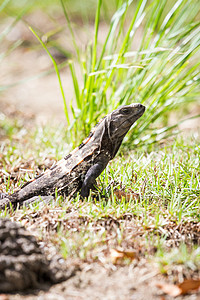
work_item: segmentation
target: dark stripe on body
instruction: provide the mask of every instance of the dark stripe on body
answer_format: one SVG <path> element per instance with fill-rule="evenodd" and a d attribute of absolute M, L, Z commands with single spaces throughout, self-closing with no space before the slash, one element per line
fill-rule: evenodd
<path fill-rule="evenodd" d="M 79 151 L 85 144 L 83 141 L 78 147 Z"/>
<path fill-rule="evenodd" d="M 65 160 L 69 159 L 72 155 L 70 152 L 68 155 L 64 157 Z"/>

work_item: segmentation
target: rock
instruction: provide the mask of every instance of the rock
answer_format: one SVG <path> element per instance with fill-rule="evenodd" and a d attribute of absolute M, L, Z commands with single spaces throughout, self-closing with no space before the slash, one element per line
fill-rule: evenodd
<path fill-rule="evenodd" d="M 0 293 L 19 291 L 30 289 L 41 288 L 45 286 L 60 282 L 69 278 L 71 275 L 64 264 L 59 263 L 59 260 L 63 262 L 58 256 L 52 257 L 51 259 L 47 259 L 46 255 L 39 246 L 35 237 L 28 232 L 23 226 L 6 218 L 0 218 Z"/>

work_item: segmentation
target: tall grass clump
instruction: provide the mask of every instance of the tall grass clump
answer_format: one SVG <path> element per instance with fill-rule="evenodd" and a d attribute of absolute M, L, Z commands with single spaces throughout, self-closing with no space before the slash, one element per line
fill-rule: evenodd
<path fill-rule="evenodd" d="M 165 0 L 156 0 L 152 1 L 142 0 L 135 1 L 131 0 L 123 1 L 118 1 L 118 8 L 111 20 L 103 45 L 98 43 L 98 33 L 101 22 L 100 16 L 102 0 L 98 1 L 96 12 L 94 34 L 92 46 L 88 45 L 86 52 L 81 54 L 77 45 L 73 27 L 64 4 L 64 0 L 60 0 L 67 23 L 70 30 L 77 56 L 68 63 L 73 81 L 76 103 L 69 105 L 74 119 L 69 122 L 69 108 L 64 97 L 65 112 L 75 143 L 79 141 L 81 135 L 86 135 L 99 118 L 119 106 L 135 102 L 143 103 L 147 108 L 144 117 L 140 119 L 129 134 L 126 141 L 130 147 L 141 143 L 151 143 L 166 137 L 169 133 L 170 129 L 174 128 L 179 121 L 177 117 L 171 127 L 168 121 L 169 114 L 173 111 L 179 111 L 191 102 L 197 101 L 198 97 L 200 84 L 199 67 L 200 62 L 197 56 L 200 44 L 200 23 L 197 15 L 200 7 L 199 0 L 178 0 L 169 7 L 169 3 Z M 82 72 L 82 87 L 79 81 L 74 61 L 77 61 Z M 137 37 L 140 32 L 140 38 Z"/>

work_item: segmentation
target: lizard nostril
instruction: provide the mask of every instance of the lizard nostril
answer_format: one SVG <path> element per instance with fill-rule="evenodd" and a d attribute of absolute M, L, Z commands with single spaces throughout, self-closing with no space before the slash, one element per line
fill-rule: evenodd
<path fill-rule="evenodd" d="M 145 106 L 141 104 L 138 104 L 138 108 L 144 111 L 145 111 Z"/>

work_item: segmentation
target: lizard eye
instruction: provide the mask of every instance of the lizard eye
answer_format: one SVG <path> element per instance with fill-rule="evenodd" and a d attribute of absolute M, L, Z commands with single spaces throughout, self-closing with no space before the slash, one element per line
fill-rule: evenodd
<path fill-rule="evenodd" d="M 130 110 L 129 108 L 122 108 L 121 112 L 124 114 L 129 114 Z"/>

